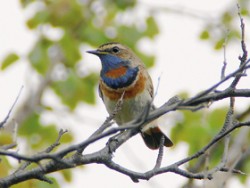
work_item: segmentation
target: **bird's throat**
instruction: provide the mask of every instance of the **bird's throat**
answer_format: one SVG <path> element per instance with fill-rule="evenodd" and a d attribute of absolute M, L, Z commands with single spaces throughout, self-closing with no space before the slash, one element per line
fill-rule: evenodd
<path fill-rule="evenodd" d="M 113 89 L 117 89 L 126 87 L 131 85 L 135 81 L 138 74 L 139 67 L 131 68 L 129 68 L 125 66 L 120 66 L 120 67 L 113 69 L 112 69 L 101 75 L 103 81 L 107 86 L 112 88 Z"/>

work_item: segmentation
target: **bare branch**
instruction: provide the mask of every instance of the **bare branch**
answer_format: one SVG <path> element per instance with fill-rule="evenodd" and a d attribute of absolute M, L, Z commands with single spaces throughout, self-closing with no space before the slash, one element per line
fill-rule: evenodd
<path fill-rule="evenodd" d="M 122 95 L 115 108 L 114 113 L 107 118 L 100 128 L 87 138 L 78 144 L 72 145 L 58 151 L 51 152 L 60 144 L 60 140 L 65 131 L 61 130 L 56 141 L 42 152 L 31 156 L 22 155 L 16 152 L 6 150 L 14 145 L 0 148 L 0 155 L 11 157 L 20 161 L 25 161 L 23 165 L 14 173 L 4 178 L 0 179 L 0 187 L 6 187 L 31 179 L 36 179 L 52 183 L 46 176 L 47 174 L 64 169 L 73 168 L 80 165 L 84 165 L 92 163 L 104 164 L 109 168 L 128 176 L 135 182 L 139 182 L 139 180 L 148 180 L 157 175 L 170 172 L 175 173 L 187 178 L 198 179 L 212 179 L 215 172 L 219 171 L 223 171 L 241 174 L 242 173 L 234 168 L 236 164 L 248 151 L 243 152 L 231 167 L 225 167 L 229 145 L 229 135 L 235 130 L 244 126 L 250 127 L 250 121 L 242 122 L 236 122 L 234 112 L 234 98 L 239 97 L 250 97 L 250 89 L 236 89 L 241 77 L 246 75 L 246 71 L 250 68 L 250 59 L 247 60 L 247 52 L 245 42 L 245 26 L 240 14 L 239 14 L 241 22 L 242 36 L 241 44 L 243 53 L 240 59 L 240 64 L 238 68 L 230 74 L 225 75 L 226 63 L 226 54 L 224 54 L 224 65 L 221 71 L 221 80 L 207 89 L 188 99 L 181 99 L 174 97 L 157 109 L 154 109 L 151 103 L 148 104 L 142 114 L 134 120 L 119 127 L 113 127 L 109 128 L 112 124 L 112 120 L 122 107 L 124 92 Z M 141 128 L 151 122 L 163 115 L 176 110 L 187 110 L 194 111 L 199 110 L 210 105 L 215 102 L 223 99 L 230 99 L 230 105 L 224 123 L 220 125 L 221 129 L 208 144 L 192 155 L 176 162 L 168 166 L 161 167 L 163 155 L 163 149 L 164 137 L 162 137 L 158 155 L 155 166 L 150 170 L 146 172 L 136 172 L 126 168 L 114 162 L 112 153 L 118 149 L 125 142 L 140 132 Z M 208 165 L 204 172 L 191 172 L 182 168 L 183 165 L 192 160 L 200 158 L 203 163 L 205 159 L 204 154 L 207 154 L 207 161 L 209 157 L 210 148 L 216 145 L 219 141 L 225 137 L 224 153 L 221 162 L 214 168 L 208 171 Z M 84 149 L 97 141 L 106 137 L 110 137 L 116 135 L 116 140 L 111 140 L 101 149 L 95 152 L 88 154 L 84 154 Z M 230 79 L 233 81 L 223 91 L 216 91 L 216 89 Z M 1 128 L 6 123 L 15 104 L 21 92 L 22 87 L 5 120 L 0 125 Z M 32 169 L 25 168 L 31 163 L 36 163 L 38 166 Z"/>
<path fill-rule="evenodd" d="M 239 5 L 240 4 L 237 4 L 238 10 L 238 15 L 240 19 L 241 33 L 241 46 L 243 54 L 241 57 L 238 58 L 241 60 L 241 64 L 243 64 L 247 59 L 248 54 L 245 42 L 245 26 L 244 21 L 242 17 L 240 11 L 241 13 L 241 9 Z"/>
<path fill-rule="evenodd" d="M 11 143 L 13 144 L 4 145 L 0 147 L 0 150 L 8 150 L 13 148 L 17 146 L 17 143 Z"/>
<path fill-rule="evenodd" d="M 165 137 L 163 136 L 162 135 L 161 140 L 159 150 L 156 162 L 154 169 L 156 169 L 160 168 L 163 156 L 164 148 Z"/>
<path fill-rule="evenodd" d="M 69 131 L 60 129 L 58 136 L 55 142 L 43 151 L 36 155 L 40 155 L 44 153 L 49 153 L 55 148 L 60 145 L 60 140 L 63 135 Z M 31 163 L 33 161 L 27 161 L 25 162 L 14 172 L 17 173 L 22 170 L 23 170 L 28 167 Z"/>
<path fill-rule="evenodd" d="M 235 125 L 227 130 L 223 132 L 222 131 L 215 136 L 212 141 L 211 141 L 203 148 L 193 155 L 180 161 L 176 163 L 174 163 L 178 166 L 179 166 L 195 158 L 197 158 L 205 153 L 206 150 L 207 152 L 207 148 L 208 149 L 213 145 L 230 133 L 236 129 L 243 126 L 250 126 L 250 122 L 245 122 L 243 123 L 239 123 Z"/>

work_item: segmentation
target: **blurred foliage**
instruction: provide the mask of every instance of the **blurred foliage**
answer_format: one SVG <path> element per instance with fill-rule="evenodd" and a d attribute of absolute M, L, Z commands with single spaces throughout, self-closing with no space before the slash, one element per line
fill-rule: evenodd
<path fill-rule="evenodd" d="M 96 87 L 98 80 L 97 73 L 85 67 L 83 50 L 95 48 L 104 43 L 112 41 L 118 41 L 128 46 L 138 53 L 147 66 L 150 67 L 154 65 L 154 56 L 146 54 L 136 48 L 138 42 L 142 39 L 148 38 L 152 40 L 159 32 L 158 26 L 153 15 L 136 16 L 137 5 L 137 1 L 133 0 L 124 1 L 120 0 L 113 1 L 107 0 L 100 1 L 86 0 L 43 0 L 39 1 L 29 0 L 20 0 L 21 4 L 24 10 L 32 8 L 33 14 L 27 19 L 26 26 L 37 34 L 37 38 L 26 57 L 22 53 L 22 58 L 27 59 L 33 71 L 45 85 L 37 90 L 37 96 L 35 97 L 30 94 L 25 102 L 33 105 L 25 104 L 19 110 L 21 118 L 18 122 L 19 126 L 17 134 L 27 141 L 28 147 L 36 151 L 40 151 L 45 149 L 55 141 L 58 135 L 58 125 L 54 124 L 46 124 L 41 119 L 42 114 L 47 112 L 51 113 L 55 110 L 52 105 L 44 104 L 42 99 L 46 90 L 53 91 L 63 105 L 71 111 L 75 110 L 79 104 L 95 104 L 96 94 Z M 1 70 L 5 70 L 18 61 L 20 55 L 15 53 L 11 53 L 2 61 Z M 17 187 L 59 187 L 57 183 L 51 185 L 35 180 L 31 180 L 17 185 Z M 12 168 L 6 159 L 0 163 L 0 171 L 6 172 L 3 176 Z M 68 144 L 73 141 L 74 135 L 67 133 L 61 138 L 61 143 Z M 65 170 L 60 172 L 64 180 L 70 182 L 72 178 L 71 170 Z M 4 134 L 0 135 L 0 144 L 12 143 L 12 137 Z M 127 16 L 133 14 L 133 19 L 128 21 Z M 56 33 L 57 37 L 53 37 L 52 33 Z M 38 97 L 37 102 L 31 100 Z M 35 167 L 32 164 L 29 168 Z"/>
<path fill-rule="evenodd" d="M 212 44 L 214 49 L 217 50 L 221 50 L 226 41 L 229 42 L 234 41 L 238 41 L 241 37 L 241 32 L 240 27 L 235 27 L 235 25 L 240 25 L 240 19 L 238 15 L 238 10 L 236 6 L 236 3 L 240 6 L 240 7 L 239 11 L 242 16 L 246 18 L 250 18 L 250 8 L 249 10 L 250 5 L 250 1 L 248 0 L 238 0 L 238 1 L 234 3 L 231 3 L 225 12 L 221 12 L 221 14 L 218 18 L 212 19 L 206 23 L 206 24 L 200 33 L 199 37 L 202 41 L 203 40 L 207 41 Z"/>
<path fill-rule="evenodd" d="M 56 126 L 52 124 L 46 125 L 42 124 L 40 120 L 40 114 L 36 113 L 33 113 L 23 121 L 18 130 L 18 132 L 20 136 L 24 136 L 27 140 L 29 144 L 29 147 L 36 149 L 45 148 L 52 144 L 56 139 L 58 135 L 58 132 Z M 73 139 L 72 135 L 69 132 L 62 137 L 65 138 L 60 141 L 62 143 L 68 143 L 72 141 Z"/>
<path fill-rule="evenodd" d="M 66 170 L 62 170 L 61 173 L 66 181 L 69 182 L 72 180 L 72 175 L 71 170 L 67 169 Z"/>
<path fill-rule="evenodd" d="M 0 173 L 0 177 L 4 177 L 8 175 L 9 175 L 9 173 L 12 169 L 12 167 L 9 162 L 7 158 L 5 157 L 1 157 L 0 166 L 0 170 L 1 168 Z"/>
<path fill-rule="evenodd" d="M 75 73 L 70 73 L 67 79 L 62 81 L 57 81 L 52 84 L 52 87 L 57 95 L 62 99 L 63 104 L 67 105 L 70 109 L 74 109 L 77 105 L 79 102 L 83 101 L 90 104 L 94 104 L 95 102 L 95 91 L 94 93 L 95 86 L 94 88 L 97 78 L 96 74 L 90 74 L 87 76 L 83 78 L 79 77 L 77 77 Z M 64 93 L 64 95 L 60 94 Z"/>
<path fill-rule="evenodd" d="M 48 39 L 47 38 L 41 37 L 36 43 L 30 53 L 28 57 L 29 61 L 35 70 L 39 73 L 45 75 L 50 67 L 49 67 L 52 62 L 50 60 L 48 52 L 49 47 L 54 43 Z"/>
<path fill-rule="evenodd" d="M 222 108 L 220 109 L 216 109 L 210 112 L 205 112 L 201 111 L 193 113 L 194 112 L 186 111 L 181 112 L 181 121 L 176 123 L 176 124 L 171 131 L 171 137 L 175 143 L 184 142 L 188 143 L 189 147 L 188 154 L 191 155 L 195 153 L 202 148 L 211 141 L 214 136 L 219 132 L 224 123 L 227 111 L 227 108 Z M 212 160 L 210 161 L 210 165 L 213 166 L 217 164 L 221 159 L 223 149 L 223 145 L 219 144 L 217 149 L 213 153 Z M 191 166 L 195 163 L 192 160 L 190 164 Z"/>
<path fill-rule="evenodd" d="M 14 63 L 19 60 L 19 56 L 15 53 L 9 53 L 2 62 L 1 65 L 1 70 L 4 70 Z"/>
<path fill-rule="evenodd" d="M 188 144 L 188 155 L 191 156 L 204 147 L 213 139 L 215 135 L 219 133 L 224 124 L 226 118 L 228 107 L 223 108 L 217 108 L 212 111 L 204 110 L 196 112 L 184 111 L 179 112 L 177 120 L 175 126 L 171 130 L 171 138 L 176 145 L 179 143 L 183 142 Z M 209 149 L 209 169 L 211 169 L 220 163 L 222 159 L 224 148 L 224 139 L 220 140 L 222 141 L 217 142 L 214 146 Z M 200 162 L 201 158 L 190 161 L 187 168 L 195 172 L 193 173 L 202 171 L 206 168 L 205 164 L 205 160 L 202 162 Z M 247 174 L 250 173 L 250 157 L 245 157 L 235 168 Z M 242 183 L 246 183 L 248 176 L 238 176 Z M 231 146 L 234 139 L 237 134 L 237 130 L 231 134 Z M 246 140 L 245 144 L 249 143 L 250 139 L 250 132 L 247 140 Z M 248 148 L 248 146 L 245 147 Z"/>
<path fill-rule="evenodd" d="M 0 134 L 0 147 L 6 145 L 14 143 L 13 142 L 13 133 L 12 133 L 5 131 L 1 131 Z"/>
<path fill-rule="evenodd" d="M 33 14 L 27 19 L 26 26 L 37 34 L 37 38 L 26 57 L 22 54 L 23 59 L 27 59 L 32 71 L 38 75 L 43 87 L 35 97 L 30 93 L 26 101 L 32 105 L 24 104 L 18 112 L 21 113 L 22 121 L 17 122 L 19 123 L 18 135 L 25 139 L 31 148 L 39 151 L 43 150 L 54 142 L 58 135 L 58 125 L 54 124 L 46 124 L 41 119 L 41 115 L 46 112 L 54 112 L 54 107 L 44 103 L 42 99 L 46 90 L 53 91 L 63 105 L 71 111 L 75 110 L 79 104 L 95 104 L 96 94 L 95 88 L 98 82 L 98 77 L 96 73 L 84 66 L 85 54 L 81 51 L 91 48 L 95 48 L 104 43 L 112 41 L 116 41 L 125 44 L 134 50 L 146 65 L 151 68 L 154 64 L 155 57 L 147 54 L 141 51 L 136 47 L 139 41 L 146 38 L 152 40 L 160 32 L 155 17 L 149 12 L 143 16 L 135 14 L 139 6 L 137 0 L 117 0 L 113 1 L 109 0 L 42 0 L 38 1 L 32 0 L 20 0 L 23 9 L 33 9 Z M 204 114 L 200 112 L 193 113 L 187 112 L 182 112 L 183 121 L 179 122 L 173 128 L 171 137 L 175 143 L 184 142 L 188 143 L 189 147 L 189 155 L 193 153 L 204 146 L 217 132 L 222 124 L 226 113 L 225 109 L 218 109 L 206 115 L 206 120 L 204 120 Z M 234 26 L 235 20 L 239 19 L 235 11 L 235 7 L 229 7 L 216 22 L 208 22 L 201 32 L 199 37 L 203 40 L 210 41 L 213 45 L 215 49 L 221 49 L 225 40 L 225 31 L 229 29 L 228 41 L 240 37 L 239 28 Z M 19 188 L 23 187 L 27 188 L 38 187 L 60 187 L 58 183 L 53 178 L 54 184 L 51 185 L 37 180 L 30 180 L 14 186 Z M 1 70 L 4 71 L 20 59 L 20 54 L 9 53 L 1 63 Z M 5 157 L 1 157 L 0 168 L 0 177 L 6 176 L 13 168 Z M 242 15 L 249 16 L 248 8 L 249 4 L 249 0 L 239 0 Z M 9 135 L 0 134 L 0 144 L 4 145 L 12 142 L 12 137 Z M 74 140 L 74 135 L 67 133 L 61 138 L 61 143 L 69 144 Z M 220 159 L 222 151 L 221 145 L 214 153 L 212 164 L 215 165 Z M 71 170 L 64 170 L 60 172 L 66 182 L 70 182 L 72 178 Z M 37 97 L 39 98 L 38 102 L 30 101 Z M 54 37 L 53 33 L 57 33 L 57 37 Z M 79 67 L 84 70 L 79 72 Z M 249 159 L 246 164 L 250 165 Z M 191 161 L 190 166 L 194 165 Z"/>

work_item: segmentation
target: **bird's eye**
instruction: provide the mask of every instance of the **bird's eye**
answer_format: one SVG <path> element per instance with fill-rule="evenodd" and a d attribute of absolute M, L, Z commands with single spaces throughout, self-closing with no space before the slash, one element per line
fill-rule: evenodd
<path fill-rule="evenodd" d="M 112 52 L 117 53 L 121 50 L 116 46 L 112 48 Z"/>

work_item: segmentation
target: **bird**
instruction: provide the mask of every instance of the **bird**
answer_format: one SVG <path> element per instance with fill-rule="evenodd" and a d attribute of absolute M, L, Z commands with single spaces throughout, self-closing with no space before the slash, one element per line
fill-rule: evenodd
<path fill-rule="evenodd" d="M 111 42 L 100 45 L 96 50 L 86 51 L 89 53 L 98 56 L 101 62 L 101 67 L 99 85 L 99 95 L 102 99 L 109 114 L 113 113 L 117 103 L 122 96 L 122 104 L 121 108 L 114 117 L 115 122 L 120 126 L 137 118 L 142 115 L 142 113 L 149 103 L 151 103 L 154 96 L 154 91 L 151 78 L 144 64 L 138 56 L 128 47 L 117 42 Z M 147 147 L 153 150 L 160 148 L 161 137 L 164 136 L 164 146 L 169 147 L 173 145 L 172 141 L 163 133 L 157 125 L 157 121 L 153 121 L 141 128 L 140 133 Z"/>

